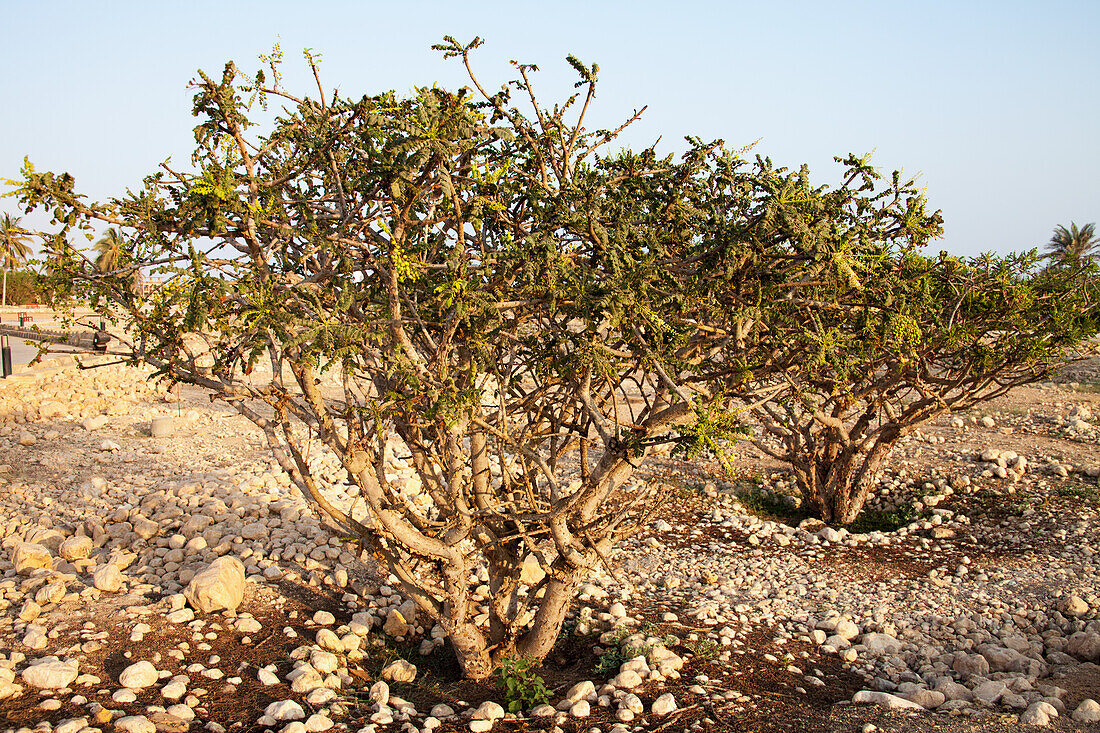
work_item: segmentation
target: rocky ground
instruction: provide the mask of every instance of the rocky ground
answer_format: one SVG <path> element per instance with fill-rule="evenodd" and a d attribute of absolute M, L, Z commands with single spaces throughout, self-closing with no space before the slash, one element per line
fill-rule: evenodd
<path fill-rule="evenodd" d="M 800 516 L 791 483 L 780 467 L 744 450 L 737 480 L 721 476 L 714 465 L 658 459 L 645 480 L 664 482 L 671 499 L 650 531 L 615 551 L 611 566 L 582 587 L 568 626 L 542 674 L 551 699 L 521 718 L 504 712 L 505 696 L 496 686 L 459 681 L 443 639 L 375 568 L 316 518 L 269 457 L 252 425 L 197 393 L 168 394 L 147 383 L 145 374 L 116 364 L 83 371 L 47 364 L 0 386 L 0 730 L 81 731 L 482 731 L 491 730 L 646 731 L 1100 730 L 1100 393 L 1086 384 L 1020 389 L 977 413 L 942 419 L 908 440 L 894 457 L 860 524 L 839 531 Z M 314 462 L 339 491 L 340 475 L 331 459 L 318 453 Z M 409 469 L 396 457 L 388 468 L 400 476 Z"/>

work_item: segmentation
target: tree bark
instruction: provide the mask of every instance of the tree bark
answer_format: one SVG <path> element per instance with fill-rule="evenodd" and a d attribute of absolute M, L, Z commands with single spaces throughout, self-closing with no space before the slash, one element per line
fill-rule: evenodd
<path fill-rule="evenodd" d="M 839 451 L 831 456 L 817 455 L 791 462 L 795 470 L 795 477 L 805 504 L 824 521 L 830 524 L 843 525 L 849 524 L 857 518 L 866 501 L 868 493 L 880 474 L 883 459 L 890 453 L 893 443 L 879 441 L 867 452 Z"/>
<path fill-rule="evenodd" d="M 449 639 L 464 677 L 475 680 L 484 680 L 490 677 L 499 664 L 488 651 L 485 638 L 477 628 L 471 623 L 461 622 L 457 624 L 445 624 Z"/>
<path fill-rule="evenodd" d="M 532 658 L 540 662 L 551 652 L 556 642 L 565 618 L 576 584 L 575 579 L 565 580 L 554 578 L 547 582 L 545 593 L 530 629 L 521 639 L 516 650 L 521 656 Z"/>

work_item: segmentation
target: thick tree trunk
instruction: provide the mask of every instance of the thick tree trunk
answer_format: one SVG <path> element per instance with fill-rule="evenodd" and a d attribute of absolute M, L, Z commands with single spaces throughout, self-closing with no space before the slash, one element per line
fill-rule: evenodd
<path fill-rule="evenodd" d="M 499 664 L 488 651 L 485 637 L 472 623 L 461 623 L 446 629 L 449 639 L 464 677 L 475 680 L 484 680 L 491 676 Z"/>
<path fill-rule="evenodd" d="M 575 581 L 552 579 L 547 583 L 545 592 L 529 630 L 518 639 L 506 639 L 497 641 L 491 645 L 482 632 L 470 622 L 446 618 L 442 622 L 447 632 L 464 677 L 475 680 L 487 680 L 499 667 L 502 660 L 508 656 L 517 655 L 541 662 L 553 650 L 565 618 L 576 585 Z"/>
<path fill-rule="evenodd" d="M 554 578 L 547 582 L 545 593 L 530 629 L 521 639 L 516 650 L 521 656 L 535 659 L 540 662 L 552 651 L 564 622 L 576 583 L 574 579 L 564 580 Z"/>
<path fill-rule="evenodd" d="M 836 525 L 849 524 L 857 518 L 865 503 L 869 492 L 880 473 L 882 461 L 889 453 L 893 443 L 878 443 L 867 453 L 841 451 L 830 458 L 818 455 L 792 462 L 797 483 L 802 494 L 804 504 L 825 522 Z"/>

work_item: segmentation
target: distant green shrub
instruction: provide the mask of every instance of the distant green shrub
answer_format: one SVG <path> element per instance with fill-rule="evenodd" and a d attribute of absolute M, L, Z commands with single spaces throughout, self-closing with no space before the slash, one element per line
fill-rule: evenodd
<path fill-rule="evenodd" d="M 15 270 L 7 274 L 6 302 L 10 305 L 26 305 L 39 303 L 43 301 L 41 282 L 39 277 L 36 273 L 26 270 Z"/>

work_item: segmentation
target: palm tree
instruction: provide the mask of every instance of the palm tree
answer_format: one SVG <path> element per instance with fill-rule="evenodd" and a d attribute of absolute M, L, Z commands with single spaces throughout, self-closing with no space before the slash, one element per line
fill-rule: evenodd
<path fill-rule="evenodd" d="M 1046 247 L 1049 252 L 1048 256 L 1057 261 L 1062 261 L 1072 257 L 1084 259 L 1094 258 L 1100 260 L 1100 237 L 1097 236 L 1095 223 L 1089 223 L 1079 228 L 1072 221 L 1069 229 L 1063 226 L 1056 227 L 1053 235 Z"/>
<path fill-rule="evenodd" d="M 110 228 L 105 232 L 104 236 L 95 243 L 94 248 L 97 253 L 95 263 L 100 272 L 105 273 L 113 270 L 119 265 L 125 242 L 122 232 L 115 228 Z"/>
<path fill-rule="evenodd" d="M 0 218 L 0 264 L 3 268 L 3 291 L 0 305 L 6 306 L 6 287 L 8 272 L 26 261 L 31 251 L 29 243 L 30 238 L 27 232 L 20 227 L 21 218 L 4 213 Z"/>

